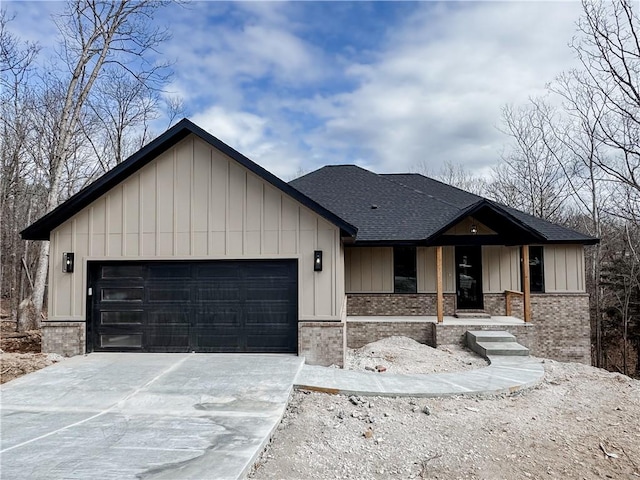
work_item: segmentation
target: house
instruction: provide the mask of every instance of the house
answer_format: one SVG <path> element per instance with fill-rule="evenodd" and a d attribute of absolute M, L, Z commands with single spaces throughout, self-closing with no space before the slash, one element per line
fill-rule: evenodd
<path fill-rule="evenodd" d="M 43 351 L 71 355 L 94 351 L 288 353 L 306 356 L 308 364 L 342 364 L 346 345 L 356 346 L 393 334 L 406 335 L 432 345 L 459 341 L 467 328 L 507 328 L 536 355 L 590 363 L 588 296 L 585 291 L 583 246 L 598 240 L 525 214 L 417 174 L 380 175 L 352 165 L 323 167 L 288 184 L 186 119 L 21 232 L 24 239 L 50 240 L 49 317 L 43 324 Z"/>

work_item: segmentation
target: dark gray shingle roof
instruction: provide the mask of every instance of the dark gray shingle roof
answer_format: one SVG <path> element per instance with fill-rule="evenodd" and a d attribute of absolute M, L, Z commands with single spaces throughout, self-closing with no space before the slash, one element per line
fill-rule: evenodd
<path fill-rule="evenodd" d="M 357 242 L 409 242 L 426 241 L 435 234 L 465 216 L 465 212 L 478 205 L 486 205 L 513 217 L 521 226 L 534 232 L 549 243 L 561 242 L 594 243 L 596 239 L 494 202 L 419 174 L 377 174 L 354 165 L 341 165 L 324 167 L 292 181 L 291 185 L 341 218 L 358 228 Z"/>

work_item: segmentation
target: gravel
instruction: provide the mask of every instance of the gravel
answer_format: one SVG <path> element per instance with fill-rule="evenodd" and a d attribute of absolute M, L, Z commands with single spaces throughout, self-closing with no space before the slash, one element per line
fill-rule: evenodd
<path fill-rule="evenodd" d="M 340 478 L 363 479 L 530 479 L 547 478 L 598 479 L 603 478 L 640 479 L 640 381 L 584 365 L 543 360 L 546 379 L 536 388 L 509 396 L 457 397 L 434 399 L 344 396 L 298 391 L 294 393 L 281 424 L 249 477 L 255 479 L 329 479 Z M 390 373 L 399 364 L 410 367 L 406 359 L 407 353 L 400 347 L 392 359 L 385 353 Z M 465 357 L 467 353 L 452 351 L 451 355 Z M 372 355 L 378 355 L 376 346 Z"/>

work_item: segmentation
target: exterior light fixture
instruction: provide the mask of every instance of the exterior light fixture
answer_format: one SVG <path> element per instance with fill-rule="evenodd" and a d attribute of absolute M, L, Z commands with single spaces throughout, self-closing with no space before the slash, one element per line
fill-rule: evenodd
<path fill-rule="evenodd" d="M 63 255 L 62 268 L 62 272 L 65 273 L 73 273 L 74 269 L 74 253 L 72 252 L 64 252 Z"/>
<path fill-rule="evenodd" d="M 471 225 L 470 230 L 470 231 L 472 235 L 476 235 L 478 233 L 478 229 L 476 224 L 475 223 Z"/>
<path fill-rule="evenodd" d="M 318 250 L 314 251 L 314 271 L 318 272 L 323 270 L 322 269 L 322 251 Z"/>

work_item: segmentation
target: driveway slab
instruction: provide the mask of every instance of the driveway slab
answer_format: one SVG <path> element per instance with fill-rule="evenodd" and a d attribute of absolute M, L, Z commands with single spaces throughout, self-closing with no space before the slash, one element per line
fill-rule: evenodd
<path fill-rule="evenodd" d="M 5 384 L 0 389 L 1 399 L 0 474 L 2 479 L 21 478 L 56 480 L 77 478 L 126 479 L 232 479 L 244 477 L 264 447 L 283 415 L 294 381 L 304 362 L 304 358 L 282 355 L 218 354 L 159 354 L 95 353 L 85 356 L 78 356 Z"/>

